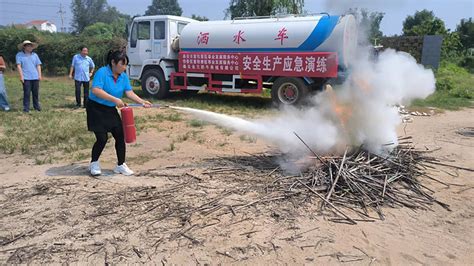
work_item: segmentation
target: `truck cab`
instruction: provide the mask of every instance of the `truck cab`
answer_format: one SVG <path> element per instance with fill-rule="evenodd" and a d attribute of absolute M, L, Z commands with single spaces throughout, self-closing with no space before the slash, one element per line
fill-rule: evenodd
<path fill-rule="evenodd" d="M 178 52 L 172 48 L 173 40 L 176 40 L 182 30 L 188 23 L 197 21 L 189 18 L 167 15 L 159 15 L 157 16 L 146 16 L 134 18 L 130 28 L 129 37 L 127 47 L 127 54 L 130 60 L 128 68 L 128 72 L 130 79 L 141 81 L 142 88 L 147 95 L 160 98 L 165 97 L 168 92 L 167 83 L 177 64 L 178 56 Z"/>

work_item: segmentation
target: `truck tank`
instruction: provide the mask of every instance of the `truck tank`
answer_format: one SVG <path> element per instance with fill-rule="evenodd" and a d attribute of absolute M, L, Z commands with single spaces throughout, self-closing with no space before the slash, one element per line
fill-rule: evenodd
<path fill-rule="evenodd" d="M 322 14 L 309 16 L 294 16 L 254 19 L 242 19 L 219 21 L 193 22 L 188 24 L 183 30 L 179 39 L 179 44 L 181 51 L 192 52 L 337 52 L 340 65 L 345 67 L 349 65 L 354 55 L 357 43 L 357 24 L 353 15 L 333 16 Z"/>

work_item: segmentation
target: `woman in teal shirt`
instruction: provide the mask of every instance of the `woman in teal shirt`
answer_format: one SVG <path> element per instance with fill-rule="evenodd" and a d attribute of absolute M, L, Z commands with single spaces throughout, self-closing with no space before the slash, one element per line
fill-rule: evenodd
<path fill-rule="evenodd" d="M 86 109 L 88 130 L 94 132 L 96 139 L 92 149 L 92 155 L 91 162 L 89 167 L 91 175 L 96 176 L 101 174 L 101 168 L 98 160 L 107 142 L 109 131 L 115 139 L 115 146 L 118 163 L 113 172 L 131 176 L 134 172 L 128 168 L 125 162 L 126 145 L 125 144 L 122 122 L 116 107 L 121 108 L 127 106 L 121 99 L 124 93 L 128 98 L 137 103 L 141 104 L 146 108 L 151 107 L 151 103 L 142 99 L 133 92 L 129 79 L 126 73 L 124 72 L 129 61 L 127 55 L 121 51 L 110 51 L 107 56 L 108 65 L 101 68 L 95 74 L 92 85 L 92 89 Z"/>

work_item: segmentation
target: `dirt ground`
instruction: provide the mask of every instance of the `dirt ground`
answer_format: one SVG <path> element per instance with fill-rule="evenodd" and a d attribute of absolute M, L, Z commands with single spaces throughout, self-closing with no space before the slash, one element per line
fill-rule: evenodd
<path fill-rule="evenodd" d="M 35 165 L 34 160 L 17 155 L 0 155 L 0 264 L 23 263 L 91 263 L 221 264 L 339 264 L 362 265 L 474 265 L 474 172 L 438 166 L 431 174 L 447 185 L 428 179 L 421 179 L 423 184 L 434 191 L 437 199 L 450 205 L 451 212 L 435 204 L 431 210 L 415 210 L 404 208 L 384 208 L 385 219 L 351 225 L 332 222 L 318 208 L 318 198 L 300 203 L 296 200 L 255 202 L 262 198 L 262 187 L 272 181 L 272 170 L 258 168 L 259 154 L 267 154 L 275 151 L 272 145 L 261 140 L 232 133 L 212 125 L 192 128 L 186 121 L 166 122 L 139 134 L 137 144 L 127 146 L 128 164 L 138 175 L 130 177 L 114 175 L 112 171 L 115 161 L 113 143 L 109 143 L 101 158 L 104 175 L 99 178 L 90 177 L 87 170 L 88 160 L 71 163 L 64 162 L 51 165 Z M 441 113 L 429 117 L 421 116 L 399 128 L 399 135 L 412 135 L 417 148 L 434 150 L 433 156 L 450 164 L 470 168 L 474 167 L 474 108 L 460 111 Z M 231 163 L 237 159 L 248 161 L 248 166 L 238 169 Z M 159 108 L 147 112 L 166 112 Z"/>

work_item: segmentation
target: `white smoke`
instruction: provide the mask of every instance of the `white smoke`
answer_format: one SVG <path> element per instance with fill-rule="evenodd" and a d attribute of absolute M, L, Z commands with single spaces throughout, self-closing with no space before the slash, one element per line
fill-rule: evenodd
<path fill-rule="evenodd" d="M 407 0 L 386 0 L 382 1 L 378 0 L 326 0 L 324 4 L 325 11 L 337 14 L 341 14 L 350 10 L 358 9 L 359 8 L 363 8 L 375 10 L 380 9 L 389 9 L 393 10 L 401 7 L 407 4 Z"/>
<path fill-rule="evenodd" d="M 416 99 L 424 98 L 435 91 L 435 80 L 433 72 L 418 64 L 412 56 L 406 53 L 387 49 L 379 55 L 378 61 L 374 62 L 367 59 L 361 59 L 353 64 L 353 70 L 348 79 L 339 90 L 335 90 L 336 98 L 340 105 L 346 106 L 350 114 L 345 127 L 346 139 L 352 145 L 364 145 L 373 152 L 380 153 L 385 144 L 392 143 L 397 144 L 396 128 L 401 122 L 395 105 L 407 104 Z"/>
<path fill-rule="evenodd" d="M 296 132 L 312 150 L 322 154 L 343 149 L 346 145 L 363 146 L 374 153 L 381 153 L 394 147 L 397 143 L 396 127 L 400 124 L 401 120 L 395 105 L 408 103 L 414 99 L 424 98 L 435 91 L 435 80 L 433 72 L 416 63 L 415 59 L 408 54 L 388 49 L 379 55 L 379 60 L 375 62 L 371 61 L 365 56 L 354 63 L 352 70 L 346 82 L 342 85 L 318 94 L 312 100 L 313 105 L 300 109 L 289 107 L 282 109 L 279 115 L 275 117 L 252 121 L 230 116 L 206 111 L 187 108 L 176 108 L 193 113 L 202 119 L 216 124 L 263 138 L 277 145 L 282 152 L 291 154 L 297 157 L 308 153 L 308 149 L 303 144 L 294 134 Z M 385 145 L 394 143 L 390 146 Z"/>
<path fill-rule="evenodd" d="M 370 151 L 379 154 L 390 150 L 397 145 L 396 127 L 400 124 L 401 120 L 395 105 L 405 105 L 415 99 L 424 98 L 435 91 L 435 80 L 433 72 L 418 64 L 414 58 L 406 53 L 387 49 L 379 54 L 378 60 L 374 61 L 370 59 L 368 47 L 360 47 L 356 59 L 351 65 L 348 78 L 342 85 L 332 88 L 318 94 L 311 99 L 311 104 L 302 108 L 286 107 L 275 117 L 252 121 L 211 112 L 187 108 L 176 108 L 192 113 L 207 121 L 242 132 L 260 137 L 273 143 L 283 152 L 296 159 L 308 154 L 308 150 L 294 133 L 298 134 L 311 149 L 321 154 L 337 152 L 343 152 L 347 145 L 358 146 L 362 145 Z M 331 5 L 347 9 L 351 7 L 348 3 L 353 5 L 363 2 L 370 6 L 378 5 L 376 1 L 350 1 L 335 0 L 326 2 Z M 281 163 L 282 168 L 288 169 L 288 165 Z"/>

